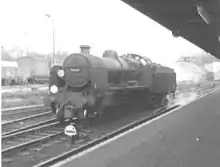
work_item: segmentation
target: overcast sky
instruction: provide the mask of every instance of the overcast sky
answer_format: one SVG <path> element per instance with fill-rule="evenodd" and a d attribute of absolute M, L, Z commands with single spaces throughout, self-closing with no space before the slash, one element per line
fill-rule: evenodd
<path fill-rule="evenodd" d="M 7 48 L 14 46 L 18 46 L 29 51 L 35 51 L 41 53 L 45 53 L 52 52 L 52 27 L 51 20 L 44 16 L 45 14 L 49 14 L 53 16 L 55 24 L 56 34 L 56 50 L 61 50 L 71 52 L 78 52 L 80 44 L 89 44 L 92 48 L 91 53 L 98 56 L 101 56 L 105 49 L 114 49 L 120 54 L 131 52 L 147 56 L 156 62 L 171 66 L 176 59 L 181 56 L 188 56 L 202 52 L 202 50 L 182 38 L 174 38 L 169 30 L 168 30 L 139 12 L 119 0 L 2 0 L 0 15 L 3 16 L 1 23 L 1 44 Z"/>

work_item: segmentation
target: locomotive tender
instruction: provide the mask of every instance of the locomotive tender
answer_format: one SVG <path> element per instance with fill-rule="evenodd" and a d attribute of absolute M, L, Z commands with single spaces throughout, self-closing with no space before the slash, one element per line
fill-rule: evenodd
<path fill-rule="evenodd" d="M 56 115 L 58 120 L 62 122 L 66 119 L 71 119 L 75 118 L 84 120 L 93 116 L 101 116 L 107 107 L 121 105 L 144 105 L 149 106 L 165 104 L 167 101 L 167 95 L 175 92 L 176 86 L 176 74 L 173 69 L 152 63 L 148 58 L 133 54 L 124 55 L 119 57 L 115 51 L 109 50 L 105 51 L 102 57 L 97 57 L 90 54 L 90 46 L 81 46 L 81 53 L 74 53 L 65 58 L 62 66 L 53 66 L 50 71 L 49 88 L 50 92 L 49 99 L 52 110 Z"/>

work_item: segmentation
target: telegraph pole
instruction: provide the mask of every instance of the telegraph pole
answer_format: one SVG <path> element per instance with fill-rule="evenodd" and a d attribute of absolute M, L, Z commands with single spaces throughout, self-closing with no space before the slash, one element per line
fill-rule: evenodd
<path fill-rule="evenodd" d="M 52 39 L 53 49 L 52 62 L 52 67 L 55 63 L 55 60 L 54 62 L 55 58 L 55 30 L 54 21 L 53 17 L 49 14 L 46 14 L 45 16 L 51 19 L 52 25 L 53 38 Z"/>
<path fill-rule="evenodd" d="M 3 51 L 4 47 L 2 45 L 1 48 L 1 57 L 3 57 L 4 49 Z"/>

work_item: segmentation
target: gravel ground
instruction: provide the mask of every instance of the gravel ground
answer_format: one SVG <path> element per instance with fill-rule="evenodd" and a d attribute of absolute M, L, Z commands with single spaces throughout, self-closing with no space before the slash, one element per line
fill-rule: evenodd
<path fill-rule="evenodd" d="M 71 149 L 76 148 L 86 143 L 104 135 L 108 133 L 118 129 L 123 126 L 149 114 L 151 110 L 146 111 L 138 109 L 134 106 L 135 107 L 126 107 L 114 109 L 114 115 L 111 115 L 107 118 L 100 124 L 93 123 L 90 128 L 83 131 L 82 136 L 74 145 L 71 145 L 68 140 L 68 137 L 64 135 L 50 141 L 37 146 L 27 151 L 24 150 L 17 154 L 10 157 L 3 157 L 2 162 L 2 166 L 9 167 L 29 167 L 34 165 L 40 162 L 58 155 L 70 150 Z M 177 98 L 179 100 L 178 104 L 182 103 L 185 104 L 193 100 L 197 97 L 193 92 L 182 95 L 180 93 Z"/>
<path fill-rule="evenodd" d="M 9 89 L 20 89 L 25 88 L 38 87 L 44 87 L 48 85 L 46 84 L 40 84 L 36 85 L 32 84 L 26 84 L 28 85 L 24 85 L 12 86 L 2 86 L 3 91 L 4 90 Z"/>
<path fill-rule="evenodd" d="M 48 90 L 37 90 L 37 89 L 30 92 L 20 91 L 18 91 L 13 93 L 7 92 L 3 94 L 2 95 L 2 108 L 7 108 L 20 106 L 33 105 L 44 104 L 44 98 L 47 98 L 48 94 Z M 192 90 L 200 86 L 198 85 L 193 84 L 195 85 L 190 84 L 190 85 L 183 86 L 185 85 L 180 85 L 178 86 L 178 90 L 185 93 L 190 89 Z M 201 85 L 202 87 L 202 84 Z"/>
<path fill-rule="evenodd" d="M 22 129 L 23 128 L 27 128 L 26 130 L 32 129 L 28 127 L 32 126 L 37 127 L 39 126 L 37 125 L 36 124 L 45 122 L 49 120 L 55 119 L 55 116 L 51 114 L 48 114 L 48 115 L 31 119 L 27 120 L 22 122 L 22 121 L 15 124 L 12 124 L 7 126 L 7 125 L 2 128 L 2 134 L 6 135 L 10 133 L 12 134 L 13 133 L 18 130 Z M 51 120 L 50 122 L 52 122 Z"/>
<path fill-rule="evenodd" d="M 20 90 L 15 92 L 6 92 L 2 93 L 2 99 L 13 98 L 18 97 L 22 97 L 20 98 L 24 97 L 27 97 L 31 95 L 40 94 L 44 94 L 48 93 L 48 90 L 47 89 L 43 90 L 35 89 L 30 90 L 32 91 L 24 91 Z"/>
<path fill-rule="evenodd" d="M 37 105 L 44 104 L 44 98 L 47 98 L 47 95 L 46 94 L 40 95 L 40 94 L 38 95 L 30 95 L 29 97 L 23 98 L 14 98 L 6 99 L 2 99 L 2 108 L 9 108 L 22 106 Z"/>

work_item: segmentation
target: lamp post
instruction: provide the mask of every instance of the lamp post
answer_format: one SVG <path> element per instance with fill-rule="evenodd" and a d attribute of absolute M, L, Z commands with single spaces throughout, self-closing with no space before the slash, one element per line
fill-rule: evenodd
<path fill-rule="evenodd" d="M 2 45 L 1 47 L 1 57 L 3 57 L 4 51 L 4 47 Z"/>
<path fill-rule="evenodd" d="M 25 56 L 28 56 L 28 38 L 27 35 L 28 37 L 28 32 L 26 31 L 24 32 L 25 38 Z"/>
<path fill-rule="evenodd" d="M 51 19 L 53 32 L 53 51 L 52 62 L 52 66 L 53 66 L 55 62 L 54 63 L 55 55 L 55 30 L 54 21 L 53 17 L 49 14 L 46 14 L 45 16 Z"/>

